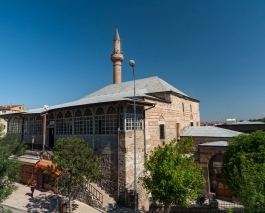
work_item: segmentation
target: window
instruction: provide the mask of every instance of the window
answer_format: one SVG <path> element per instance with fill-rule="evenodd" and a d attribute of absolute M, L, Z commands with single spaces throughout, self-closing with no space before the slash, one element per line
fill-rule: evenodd
<path fill-rule="evenodd" d="M 82 114 L 80 110 L 78 110 L 75 112 L 74 123 L 74 133 L 75 135 L 79 135 L 83 134 L 83 121 Z"/>
<path fill-rule="evenodd" d="M 116 109 L 112 106 L 110 106 L 107 111 L 106 118 L 106 134 L 116 134 L 117 132 L 117 114 Z"/>
<path fill-rule="evenodd" d="M 64 134 L 67 135 L 71 135 L 72 133 L 72 115 L 70 111 L 67 111 L 65 115 L 64 124 Z"/>
<path fill-rule="evenodd" d="M 60 111 L 57 116 L 56 125 L 56 134 L 59 135 L 63 135 L 63 115 Z"/>
<path fill-rule="evenodd" d="M 93 134 L 93 119 L 91 110 L 87 109 L 86 109 L 84 113 L 84 134 Z"/>
<path fill-rule="evenodd" d="M 184 103 L 182 103 L 182 109 L 183 113 L 185 109 L 184 107 Z"/>
<path fill-rule="evenodd" d="M 34 134 L 34 117 L 32 117 L 34 116 L 30 117 L 29 122 L 29 134 L 32 135 Z"/>
<path fill-rule="evenodd" d="M 134 111 L 132 106 L 128 106 L 128 107 L 126 111 L 126 130 L 133 130 L 134 128 Z M 138 129 L 142 129 L 143 113 L 142 107 L 137 107 L 136 110 L 136 115 L 135 128 Z"/>
<path fill-rule="evenodd" d="M 48 118 L 47 121 L 47 122 L 50 126 L 54 126 L 54 117 L 53 113 L 51 113 Z"/>
<path fill-rule="evenodd" d="M 8 131 L 12 132 L 13 133 L 18 133 L 19 128 L 18 123 L 18 121 L 16 117 L 12 118 L 11 118 L 8 123 Z"/>
<path fill-rule="evenodd" d="M 165 139 L 165 131 L 164 124 L 160 124 L 159 127 L 160 135 L 160 139 Z"/>
<path fill-rule="evenodd" d="M 24 135 L 28 135 L 28 118 L 25 118 L 24 121 Z"/>
<path fill-rule="evenodd" d="M 190 112 L 192 112 L 192 105 L 190 105 Z"/>
<path fill-rule="evenodd" d="M 190 122 L 190 126 L 193 126 L 193 122 Z"/>
<path fill-rule="evenodd" d="M 123 107 L 120 106 L 119 113 L 119 124 L 120 130 L 124 130 L 124 120 L 123 111 Z"/>
<path fill-rule="evenodd" d="M 42 123 L 41 116 L 37 116 L 35 119 L 34 126 L 34 131 L 33 131 L 35 135 L 41 135 L 42 129 Z"/>
<path fill-rule="evenodd" d="M 99 107 L 96 112 L 95 119 L 95 134 L 105 134 L 105 114 L 103 108 Z"/>

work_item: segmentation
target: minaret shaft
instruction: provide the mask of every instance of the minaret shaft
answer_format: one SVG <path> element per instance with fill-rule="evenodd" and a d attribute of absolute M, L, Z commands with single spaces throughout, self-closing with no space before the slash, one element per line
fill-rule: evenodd
<path fill-rule="evenodd" d="M 121 49 L 121 43 L 119 35 L 117 28 L 114 36 L 113 45 L 113 51 L 111 55 L 111 60 L 113 63 L 113 83 L 116 84 L 121 83 L 121 64 L 124 59 L 123 56 Z"/>

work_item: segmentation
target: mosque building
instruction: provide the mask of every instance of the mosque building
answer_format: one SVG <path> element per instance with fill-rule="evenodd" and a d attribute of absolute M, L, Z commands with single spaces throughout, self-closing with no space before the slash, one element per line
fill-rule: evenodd
<path fill-rule="evenodd" d="M 169 141 L 175 138 L 180 138 L 181 131 L 188 126 L 200 126 L 200 115 L 199 100 L 191 97 L 186 94 L 157 76 L 141 79 L 137 79 L 135 81 L 122 82 L 122 63 L 124 59 L 121 47 L 121 41 L 117 28 L 116 30 L 113 42 L 113 51 L 111 55 L 111 60 L 113 63 L 113 84 L 108 85 L 80 99 L 73 101 L 43 108 L 34 109 L 5 115 L 5 118 L 8 122 L 8 130 L 18 132 L 20 141 L 24 141 L 30 146 L 34 145 L 34 149 L 44 150 L 52 150 L 59 138 L 74 136 L 82 138 L 86 140 L 89 147 L 93 149 L 96 155 L 98 155 L 100 163 L 100 179 L 105 182 L 103 189 L 109 192 L 110 195 L 116 199 L 124 200 L 126 196 L 126 191 L 133 189 L 134 175 L 134 129 L 136 129 L 137 159 L 137 177 L 141 176 L 143 172 L 144 155 L 164 141 Z M 139 182 L 138 191 L 139 205 L 147 198 Z M 136 120 L 134 120 L 134 98 L 135 96 L 136 114 Z M 34 137 L 34 144 L 32 143 Z"/>

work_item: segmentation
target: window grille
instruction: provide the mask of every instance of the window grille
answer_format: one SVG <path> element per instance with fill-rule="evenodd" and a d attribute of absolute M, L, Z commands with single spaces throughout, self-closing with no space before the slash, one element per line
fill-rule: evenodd
<path fill-rule="evenodd" d="M 80 110 L 78 110 L 75 112 L 74 123 L 74 133 L 75 135 L 79 135 L 83 134 L 83 119 L 82 114 Z"/>
<path fill-rule="evenodd" d="M 86 109 L 84 113 L 84 134 L 93 134 L 93 118 L 91 110 L 87 109 Z"/>
<path fill-rule="evenodd" d="M 59 135 L 63 135 L 63 130 L 64 132 L 63 125 L 63 115 L 60 111 L 57 116 L 56 125 L 56 134 Z"/>
<path fill-rule="evenodd" d="M 95 119 L 95 134 L 105 134 L 105 115 L 104 110 L 100 107 L 99 107 L 96 112 Z"/>
<path fill-rule="evenodd" d="M 34 116 L 30 117 L 29 122 L 29 134 L 32 135 L 34 134 L 34 117 L 32 117 Z"/>
<path fill-rule="evenodd" d="M 16 133 L 18 133 L 18 121 L 16 117 L 12 118 L 11 118 L 8 123 L 8 127 L 7 127 L 9 132 Z"/>
<path fill-rule="evenodd" d="M 120 107 L 120 111 L 118 112 L 120 112 L 119 117 L 119 124 L 120 130 L 124 130 L 124 120 L 123 111 L 123 107 Z"/>
<path fill-rule="evenodd" d="M 127 110 L 126 111 L 126 130 L 133 130 L 134 128 L 138 129 L 142 129 L 143 116 L 143 112 L 142 107 L 139 107 L 139 105 L 136 109 L 136 121 L 135 123 L 136 127 L 134 127 L 134 113 L 133 113 L 134 111 L 132 106 L 128 106 Z"/>
<path fill-rule="evenodd" d="M 41 135 L 42 131 L 42 123 L 41 116 L 37 116 L 36 118 L 35 116 L 34 133 L 36 135 Z"/>
<path fill-rule="evenodd" d="M 116 109 L 112 106 L 110 106 L 107 111 L 106 120 L 106 134 L 116 134 L 117 132 L 117 114 Z"/>
<path fill-rule="evenodd" d="M 64 124 L 64 134 L 67 135 L 71 135 L 72 133 L 72 115 L 70 111 L 67 111 L 65 115 Z"/>
<path fill-rule="evenodd" d="M 24 135 L 28 135 L 28 118 L 24 118 Z"/>

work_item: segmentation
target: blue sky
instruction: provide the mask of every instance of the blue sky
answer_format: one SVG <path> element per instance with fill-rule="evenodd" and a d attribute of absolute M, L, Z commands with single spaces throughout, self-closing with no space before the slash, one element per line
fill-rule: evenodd
<path fill-rule="evenodd" d="M 133 58 L 136 63 L 136 79 L 158 76 L 191 97 L 200 100 L 201 121 L 220 121 L 227 118 L 245 119 L 259 118 L 265 115 L 265 1 L 222 0 L 218 1 L 194 0 L 165 0 L 136 0 L 132 1 L 120 0 L 79 0 L 75 1 L 63 0 L 23 0 L 0 1 L 0 62 L 1 77 L 0 84 L 1 92 L 0 105 L 9 104 L 25 104 L 28 109 L 39 108 L 46 104 L 53 105 L 73 101 L 112 83 L 112 64 L 110 57 L 115 27 L 118 26 L 120 36 L 122 40 L 122 49 L 125 58 L 122 67 L 122 81 L 132 80 L 133 76 L 128 61 Z"/>

